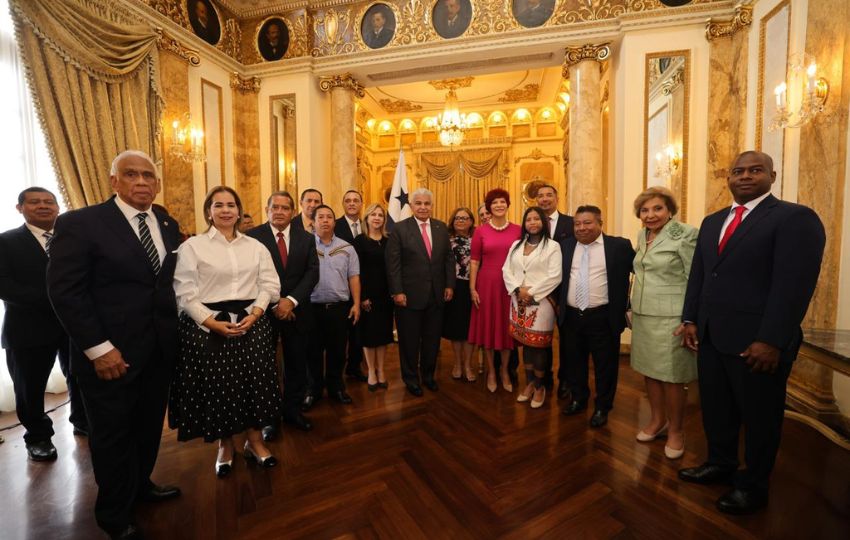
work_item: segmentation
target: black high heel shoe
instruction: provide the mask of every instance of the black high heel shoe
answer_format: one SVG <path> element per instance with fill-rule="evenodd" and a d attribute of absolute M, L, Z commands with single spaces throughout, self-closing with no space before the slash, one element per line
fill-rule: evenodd
<path fill-rule="evenodd" d="M 253 461 L 263 468 L 270 468 L 276 466 L 278 462 L 276 458 L 272 455 L 261 458 L 255 453 L 250 444 L 250 441 L 246 441 L 244 448 L 244 456 L 247 461 Z"/>
<path fill-rule="evenodd" d="M 229 475 L 232 471 L 233 458 L 231 454 L 231 459 L 227 461 L 221 461 L 217 458 L 215 465 L 215 470 L 217 478 L 223 478 Z"/>

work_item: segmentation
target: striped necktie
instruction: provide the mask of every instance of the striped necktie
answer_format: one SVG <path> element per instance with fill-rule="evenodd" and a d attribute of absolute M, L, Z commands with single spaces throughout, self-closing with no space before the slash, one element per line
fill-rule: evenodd
<path fill-rule="evenodd" d="M 44 249 L 49 258 L 49 251 L 51 242 L 53 238 L 53 233 L 45 231 L 42 235 L 45 239 L 45 244 Z"/>
<path fill-rule="evenodd" d="M 589 306 L 589 245 L 580 244 L 583 249 L 582 256 L 580 262 L 579 274 L 575 292 L 576 298 L 576 307 L 583 311 Z"/>
<path fill-rule="evenodd" d="M 152 239 L 149 227 L 145 221 L 149 214 L 145 212 L 142 212 L 136 215 L 139 223 L 139 236 L 143 247 L 151 264 L 151 266 L 155 274 L 159 272 L 161 267 L 158 253 L 155 245 Z"/>

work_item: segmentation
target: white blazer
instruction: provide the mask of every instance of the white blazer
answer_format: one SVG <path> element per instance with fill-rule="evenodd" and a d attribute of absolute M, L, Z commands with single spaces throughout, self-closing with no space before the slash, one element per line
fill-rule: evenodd
<path fill-rule="evenodd" d="M 520 241 L 515 241 L 511 247 L 502 269 L 504 282 L 508 293 L 512 293 L 517 287 L 530 286 L 529 292 L 536 302 L 540 302 L 556 289 L 561 282 L 562 276 L 562 257 L 559 242 L 550 239 L 542 243 L 527 257 L 523 256 L 524 246 L 517 247 Z"/>

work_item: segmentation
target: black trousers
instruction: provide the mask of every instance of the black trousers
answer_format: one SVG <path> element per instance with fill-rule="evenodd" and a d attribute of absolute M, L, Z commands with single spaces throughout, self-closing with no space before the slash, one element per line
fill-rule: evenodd
<path fill-rule="evenodd" d="M 150 477 L 157 459 L 168 397 L 169 386 L 173 376 L 173 366 L 158 353 L 150 357 L 144 366 L 131 365 L 124 377 L 110 381 L 98 379 L 94 372 L 77 375 L 89 423 L 89 442 L 95 479 L 99 489 L 95 505 L 95 517 L 100 527 L 111 533 L 134 521 L 133 508 L 139 492 L 151 485 Z"/>
<path fill-rule="evenodd" d="M 362 374 L 361 366 L 363 359 L 363 352 L 359 326 L 349 321 L 348 324 L 347 349 L 347 358 L 346 373 L 353 374 Z"/>
<path fill-rule="evenodd" d="M 582 311 L 568 307 L 564 323 L 559 327 L 560 337 L 560 364 L 558 376 L 560 381 L 567 384 L 572 393 L 572 399 L 581 402 L 588 401 L 590 394 L 588 382 L 588 357 L 593 356 L 596 391 L 595 408 L 606 412 L 612 409 L 618 380 L 620 337 L 611 330 L 607 305 Z"/>
<path fill-rule="evenodd" d="M 345 349 L 349 323 L 347 316 L 351 307 L 351 302 L 339 302 L 330 304 L 313 303 L 312 308 L 315 318 L 315 327 L 311 330 L 308 348 L 309 373 L 311 381 L 310 388 L 310 393 L 316 397 L 320 397 L 326 387 L 329 394 L 345 390 L 343 371 L 345 360 Z"/>
<path fill-rule="evenodd" d="M 6 350 L 7 364 L 13 383 L 15 393 L 16 411 L 19 420 L 26 430 L 24 437 L 26 445 L 49 440 L 54 434 L 52 419 L 45 413 L 44 399 L 47 383 L 57 357 L 62 371 L 66 378 L 70 403 L 70 422 L 76 427 L 87 429 L 88 424 L 85 415 L 85 409 L 76 379 L 69 371 L 69 339 L 66 337 L 43 347 L 23 348 L 11 348 Z"/>
<path fill-rule="evenodd" d="M 290 321 L 280 321 L 275 318 L 274 324 L 282 341 L 283 357 L 283 416 L 293 416 L 297 414 L 306 392 L 308 383 L 307 370 L 309 343 L 309 332 L 298 329 L 295 323 Z"/>
<path fill-rule="evenodd" d="M 745 469 L 738 472 L 735 481 L 737 488 L 767 492 L 770 474 L 774 466 L 780 442 L 786 392 L 786 383 L 792 367 L 792 362 L 781 362 L 775 373 L 753 373 L 740 356 L 721 353 L 715 349 L 707 333 L 699 343 L 698 364 L 699 385 L 703 422 L 708 445 L 708 463 L 737 468 L 738 464 L 738 446 L 740 427 L 744 426 L 745 449 L 744 453 Z"/>
<path fill-rule="evenodd" d="M 545 373 L 543 379 L 543 385 L 550 389 L 553 387 L 553 348 L 550 346 L 539 350 L 544 351 L 546 358 L 546 366 L 544 369 Z M 513 378 L 516 374 L 519 363 L 519 346 L 513 350 L 511 352 L 509 363 L 509 371 Z M 494 367 L 499 370 L 501 363 L 500 356 L 494 356 Z M 526 346 L 522 346 L 523 350 L 526 350 Z"/>
<path fill-rule="evenodd" d="M 432 300 L 424 309 L 417 310 L 404 307 L 396 307 L 395 311 L 398 334 L 400 363 L 403 381 L 407 384 L 420 384 L 420 373 L 422 381 L 433 381 L 439 352 L 442 327 L 443 307 Z"/>

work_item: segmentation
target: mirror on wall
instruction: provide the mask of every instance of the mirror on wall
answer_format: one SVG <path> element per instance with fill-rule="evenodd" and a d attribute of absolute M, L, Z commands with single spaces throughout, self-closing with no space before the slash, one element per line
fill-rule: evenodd
<path fill-rule="evenodd" d="M 647 54 L 646 60 L 644 138 L 644 187 L 663 186 L 672 190 L 679 204 L 679 219 L 685 221 L 687 206 L 687 168 L 689 83 L 690 55 L 688 50 Z"/>
<path fill-rule="evenodd" d="M 296 142 L 296 103 L 295 94 L 284 94 L 270 97 L 270 132 L 272 164 L 272 190 L 284 190 L 290 192 L 297 201 L 298 197 Z"/>

